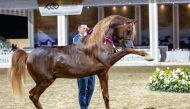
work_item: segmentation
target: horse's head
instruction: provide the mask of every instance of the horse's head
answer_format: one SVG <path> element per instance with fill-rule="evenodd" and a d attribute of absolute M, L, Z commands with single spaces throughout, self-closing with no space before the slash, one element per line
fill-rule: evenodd
<path fill-rule="evenodd" d="M 112 35 L 113 39 L 115 43 L 120 43 L 120 46 L 129 47 L 133 47 L 133 42 L 134 39 L 136 35 L 135 22 L 137 22 L 133 19 L 129 19 L 121 16 L 116 16 L 110 23 L 108 32 L 106 34 Z M 132 45 L 128 45 L 131 44 L 132 44 Z"/>
<path fill-rule="evenodd" d="M 92 35 L 91 33 L 90 37 L 85 38 L 83 41 L 84 44 L 86 49 L 88 49 L 88 51 L 95 51 L 97 49 L 99 51 L 103 44 L 107 43 L 107 41 L 109 45 L 113 45 L 113 42 L 115 45 L 115 41 L 111 39 L 113 39 L 113 37 L 116 37 L 117 40 L 123 40 L 121 41 L 129 40 L 133 41 L 135 37 L 136 33 L 135 28 L 135 20 L 124 17 L 117 15 L 114 15 L 107 17 L 98 22 L 94 27 L 93 30 Z M 122 46 L 124 46 L 124 43 L 122 43 Z"/>
<path fill-rule="evenodd" d="M 135 26 L 134 21 L 130 21 L 132 22 L 129 22 L 119 25 L 114 28 L 113 35 L 115 35 L 120 39 L 129 39 L 134 40 L 136 34 L 135 31 Z"/>

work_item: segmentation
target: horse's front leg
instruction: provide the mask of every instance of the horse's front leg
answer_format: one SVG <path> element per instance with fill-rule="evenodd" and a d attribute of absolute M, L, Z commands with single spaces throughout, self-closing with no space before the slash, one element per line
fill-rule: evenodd
<path fill-rule="evenodd" d="M 127 49 L 129 53 L 130 54 L 134 54 L 142 56 L 144 56 L 144 59 L 148 61 L 153 61 L 154 60 L 153 57 L 146 52 L 142 50 L 137 50 L 131 49 Z"/>
<path fill-rule="evenodd" d="M 142 56 L 150 55 L 148 53 L 143 50 L 137 50 L 130 48 L 126 48 L 119 53 L 117 54 L 124 54 L 125 55 L 130 54 L 134 54 Z"/>
<path fill-rule="evenodd" d="M 142 51 L 138 50 L 135 50 L 131 48 L 126 48 L 123 50 L 110 55 L 110 58 L 111 62 L 110 60 L 111 65 L 112 65 L 118 61 L 119 60 L 126 55 L 130 54 L 134 54 L 142 56 L 150 55 L 144 51 L 140 50 Z"/>
<path fill-rule="evenodd" d="M 99 79 L 101 87 L 101 89 L 103 97 L 105 104 L 106 109 L 110 109 L 109 101 L 109 97 L 108 86 L 108 74 L 106 70 L 105 72 L 104 72 L 100 74 L 98 74 Z"/>

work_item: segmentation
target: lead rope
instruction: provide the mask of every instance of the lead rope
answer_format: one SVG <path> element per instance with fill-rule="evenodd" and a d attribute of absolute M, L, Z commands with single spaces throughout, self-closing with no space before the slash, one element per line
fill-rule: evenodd
<path fill-rule="evenodd" d="M 110 43 L 113 47 L 115 52 L 119 52 L 118 51 L 115 45 L 114 44 L 112 37 L 113 36 L 107 36 L 105 37 L 106 41 L 106 42 Z"/>

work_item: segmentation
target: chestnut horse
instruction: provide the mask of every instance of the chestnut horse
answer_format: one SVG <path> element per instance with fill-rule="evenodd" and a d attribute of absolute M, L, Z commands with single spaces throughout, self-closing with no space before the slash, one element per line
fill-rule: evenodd
<path fill-rule="evenodd" d="M 26 68 L 36 84 L 34 88 L 29 91 L 29 97 L 37 109 L 43 109 L 39 101 L 39 98 L 44 91 L 58 78 L 76 78 L 88 76 L 93 75 L 97 75 L 99 79 L 101 85 L 101 89 L 106 109 L 110 109 L 109 101 L 108 84 L 108 71 L 112 65 L 123 57 L 128 54 L 136 54 L 142 56 L 149 55 L 143 51 L 138 51 L 131 48 L 126 48 L 119 51 L 115 50 L 115 48 L 110 37 L 114 35 L 113 34 L 123 38 L 127 35 L 130 35 L 133 40 L 135 36 L 135 22 L 133 19 L 129 19 L 118 15 L 113 15 L 105 18 L 98 22 L 93 29 L 92 35 L 87 36 L 80 41 L 74 44 L 65 46 L 47 47 L 40 47 L 35 49 L 30 53 L 26 53 L 24 50 L 18 49 L 13 53 L 12 60 L 12 64 L 10 69 L 9 76 L 10 82 L 13 90 L 13 94 L 22 95 L 23 88 L 23 84 L 25 73 Z"/>

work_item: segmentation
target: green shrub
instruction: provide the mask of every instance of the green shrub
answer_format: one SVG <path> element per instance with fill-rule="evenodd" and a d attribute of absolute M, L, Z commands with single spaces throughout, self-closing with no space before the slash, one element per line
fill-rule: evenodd
<path fill-rule="evenodd" d="M 190 67 L 182 67 L 175 69 L 172 70 L 168 68 L 164 70 L 162 70 L 158 68 L 154 71 L 152 76 L 148 79 L 150 80 L 148 85 L 150 89 L 155 91 L 157 90 L 161 91 L 174 92 L 185 93 L 189 93 L 190 91 Z"/>

